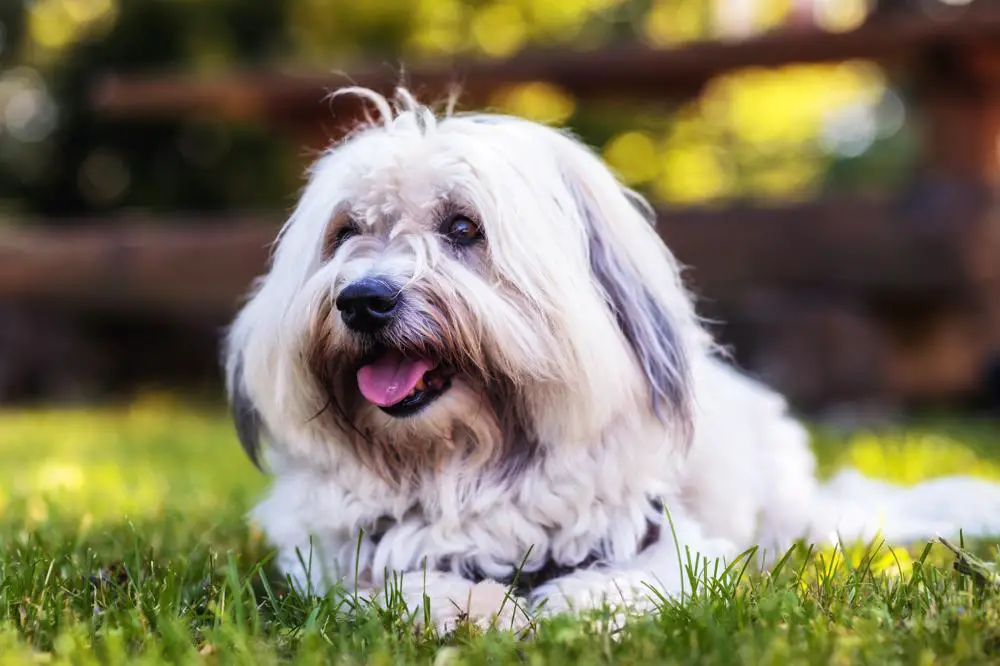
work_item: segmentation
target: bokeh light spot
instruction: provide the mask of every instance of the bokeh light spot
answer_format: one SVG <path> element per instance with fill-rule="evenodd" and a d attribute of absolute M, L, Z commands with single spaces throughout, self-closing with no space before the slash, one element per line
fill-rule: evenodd
<path fill-rule="evenodd" d="M 667 201 L 686 204 L 698 203 L 718 198 L 728 193 L 732 185 L 732 179 L 718 151 L 707 145 L 676 146 L 663 153 L 664 170 L 654 184 L 654 190 L 657 195 Z"/>
<path fill-rule="evenodd" d="M 485 54 L 496 57 L 507 57 L 521 49 L 528 37 L 527 26 L 519 8 L 510 2 L 490 4 L 476 12 L 472 21 L 472 32 L 478 46 Z"/>
<path fill-rule="evenodd" d="M 490 105 L 505 113 L 519 116 L 542 123 L 555 124 L 565 123 L 572 115 L 575 109 L 575 101 L 571 96 L 555 85 L 543 82 L 532 82 L 501 89 L 490 98 Z"/>
<path fill-rule="evenodd" d="M 558 2 L 544 2 L 528 3 L 526 8 L 529 13 L 530 22 L 533 30 L 552 40 L 564 42 L 575 38 L 592 10 L 587 0 L 562 0 Z"/>
<path fill-rule="evenodd" d="M 820 144 L 827 151 L 848 158 L 859 156 L 868 150 L 874 143 L 877 137 L 876 115 L 873 108 L 864 104 L 854 104 L 837 109 L 830 114 L 820 134 Z"/>
<path fill-rule="evenodd" d="M 627 184 L 634 185 L 647 182 L 655 178 L 659 170 L 659 164 L 654 143 L 650 136 L 642 132 L 636 131 L 629 131 L 614 137 L 605 147 L 603 153 L 605 159 Z"/>
<path fill-rule="evenodd" d="M 66 13 L 70 15 L 75 21 L 82 24 L 89 23 L 101 19 L 112 11 L 114 7 L 113 0 L 70 0 L 63 3 Z"/>
<path fill-rule="evenodd" d="M 53 50 L 62 48 L 71 42 L 78 24 L 67 10 L 67 3 L 59 0 L 37 0 L 30 4 L 28 11 L 28 28 L 30 36 L 41 47 Z"/>
<path fill-rule="evenodd" d="M 51 52 L 56 52 L 76 42 L 85 36 L 93 34 L 94 28 L 102 26 L 107 27 L 113 21 L 117 9 L 116 0 L 36 0 L 28 3 L 27 20 L 28 34 L 34 43 L 42 49 Z"/>
<path fill-rule="evenodd" d="M 419 0 L 416 5 L 413 23 L 413 31 L 408 40 L 408 46 L 420 53 L 429 54 L 446 54 L 455 52 L 461 48 L 466 38 L 464 29 L 465 9 L 457 0 Z"/>
<path fill-rule="evenodd" d="M 78 176 L 78 186 L 83 197 L 94 204 L 106 205 L 119 200 L 127 190 L 131 182 L 130 170 L 119 155 L 107 149 L 98 149 L 89 155 L 81 165 Z"/>
<path fill-rule="evenodd" d="M 816 23 L 820 28 L 832 32 L 847 32 L 857 28 L 866 20 L 868 13 L 868 3 L 864 0 L 818 0 L 814 7 L 814 18 Z"/>
<path fill-rule="evenodd" d="M 57 123 L 57 110 L 54 102 L 44 89 L 38 88 L 24 87 L 11 95 L 4 106 L 4 122 L 9 132 L 15 139 L 27 143 L 32 143 L 40 141 L 48 137 L 55 128 Z"/>
<path fill-rule="evenodd" d="M 656 0 L 642 21 L 642 33 L 645 40 L 654 46 L 672 46 L 694 41 L 704 37 L 706 28 L 702 0 Z"/>
<path fill-rule="evenodd" d="M 906 105 L 900 95 L 892 89 L 887 89 L 883 98 L 879 103 L 876 112 L 876 119 L 878 127 L 878 133 L 881 138 L 891 137 L 903 130 L 907 117 Z"/>

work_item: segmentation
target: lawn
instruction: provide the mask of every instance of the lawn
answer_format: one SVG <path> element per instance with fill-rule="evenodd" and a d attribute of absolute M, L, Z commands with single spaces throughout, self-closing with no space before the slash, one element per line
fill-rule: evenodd
<path fill-rule="evenodd" d="M 291 595 L 268 564 L 269 550 L 242 517 L 265 482 L 243 456 L 222 412 L 149 401 L 128 407 L 85 411 L 20 411 L 0 414 L 0 664 L 41 663 L 435 663 L 595 664 L 600 663 L 874 663 L 986 663 L 1000 660 L 1000 597 L 981 578 L 953 570 L 954 556 L 941 545 L 914 544 L 907 549 L 852 548 L 845 554 L 799 547 L 774 572 L 760 573 L 739 566 L 715 582 L 698 585 L 685 604 L 670 604 L 616 636 L 569 617 L 540 622 L 530 640 L 465 628 L 450 637 L 417 632 L 401 613 L 343 609 L 328 601 Z M 960 471 L 1000 479 L 1000 431 L 984 425 L 938 423 L 881 433 L 822 434 L 817 446 L 825 472 L 850 463 L 873 475 L 907 481 Z M 984 559 L 997 559 L 992 543 L 966 544 Z"/>

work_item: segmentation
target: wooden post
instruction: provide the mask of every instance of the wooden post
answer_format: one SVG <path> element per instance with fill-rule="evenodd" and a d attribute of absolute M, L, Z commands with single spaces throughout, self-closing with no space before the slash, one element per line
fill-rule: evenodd
<path fill-rule="evenodd" d="M 1000 353 L 1000 43 L 969 40 L 963 43 L 933 48 L 925 51 L 917 69 L 921 77 L 917 82 L 918 122 L 922 123 L 924 160 L 916 199 L 923 207 L 950 206 L 957 196 L 969 197 L 977 202 L 972 211 L 955 211 L 954 232 L 964 237 L 970 286 L 966 300 L 947 299 L 933 316 L 922 317 L 917 332 L 911 324 L 906 332 L 897 331 L 897 339 L 909 338 L 895 347 L 893 380 L 899 388 L 907 386 L 927 394 L 974 384 L 990 359 Z"/>
<path fill-rule="evenodd" d="M 974 186 L 1000 187 L 1000 78 L 1000 44 L 989 42 L 971 42 L 966 44 L 930 49 L 924 56 L 923 78 L 919 82 L 918 96 L 924 109 L 926 171 L 931 180 L 967 183 Z"/>

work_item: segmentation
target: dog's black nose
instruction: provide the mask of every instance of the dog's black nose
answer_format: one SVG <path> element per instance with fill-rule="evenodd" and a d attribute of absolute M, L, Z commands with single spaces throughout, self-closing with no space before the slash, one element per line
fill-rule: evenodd
<path fill-rule="evenodd" d="M 364 332 L 372 332 L 381 328 L 391 321 L 398 305 L 399 288 L 390 282 L 376 278 L 363 278 L 348 285 L 336 299 L 336 306 L 341 313 L 344 323 L 353 330 Z"/>

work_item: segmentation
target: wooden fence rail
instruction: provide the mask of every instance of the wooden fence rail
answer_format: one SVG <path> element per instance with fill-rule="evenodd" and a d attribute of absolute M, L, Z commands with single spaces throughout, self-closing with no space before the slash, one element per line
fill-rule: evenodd
<path fill-rule="evenodd" d="M 907 192 L 881 198 L 841 197 L 785 206 L 661 211 L 659 231 L 689 271 L 706 313 L 727 323 L 722 338 L 734 344 L 744 366 L 769 380 L 802 407 L 867 397 L 910 399 L 949 397 L 973 390 L 985 366 L 1000 352 L 1000 9 L 995 0 L 975 0 L 965 7 L 942 7 L 934 15 L 915 11 L 884 12 L 854 31 L 836 34 L 810 29 L 785 30 L 736 42 L 700 43 L 661 51 L 637 44 L 590 52 L 528 53 L 506 61 L 438 62 L 407 68 L 407 84 L 423 97 L 444 97 L 454 83 L 461 84 L 463 103 L 479 107 L 503 86 L 530 81 L 552 82 L 580 99 L 675 100 L 696 95 L 715 77 L 741 68 L 871 59 L 908 84 L 918 105 L 911 116 L 921 129 L 924 150 L 917 180 Z M 264 216 L 234 216 L 229 219 L 98 221 L 58 232 L 30 224 L 0 233 L 0 303 L 129 314 L 146 313 L 221 324 L 231 316 L 254 277 L 264 268 L 279 219 Z M 338 134 L 331 121 L 348 126 L 362 109 L 354 99 L 325 100 L 326 93 L 350 81 L 388 94 L 400 80 L 395 68 L 358 66 L 344 76 L 276 70 L 235 72 L 223 78 L 201 79 L 166 72 L 104 78 L 93 91 L 94 106 L 113 117 L 206 114 L 256 121 L 286 132 L 296 143 L 322 147 Z"/>

